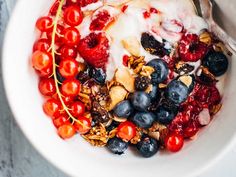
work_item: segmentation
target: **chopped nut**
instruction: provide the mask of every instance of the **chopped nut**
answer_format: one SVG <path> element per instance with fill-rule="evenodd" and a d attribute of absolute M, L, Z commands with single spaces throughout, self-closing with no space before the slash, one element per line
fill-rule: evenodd
<path fill-rule="evenodd" d="M 117 122 L 124 122 L 128 119 L 126 118 L 120 118 L 116 116 L 114 116 L 113 119 L 114 120 Z"/>
<path fill-rule="evenodd" d="M 115 74 L 115 77 L 116 81 L 125 87 L 125 89 L 132 93 L 133 93 L 135 89 L 134 87 L 134 83 L 135 79 L 134 76 L 132 76 L 129 70 L 124 68 L 119 68 Z"/>
<path fill-rule="evenodd" d="M 117 132 L 117 128 L 114 129 L 110 131 L 108 136 L 110 137 L 108 138 L 112 138 L 115 137 Z"/>
<path fill-rule="evenodd" d="M 217 104 L 219 105 L 214 105 L 210 110 L 210 114 L 213 115 L 217 114 L 220 110 L 222 108 L 222 104 Z"/>
<path fill-rule="evenodd" d="M 126 98 L 127 92 L 122 86 L 114 86 L 110 88 L 109 94 L 111 99 L 111 103 L 109 105 L 107 109 L 109 110 L 109 111 L 113 109 L 116 105 L 117 104 L 122 101 Z"/>
<path fill-rule="evenodd" d="M 160 132 L 149 132 L 148 135 L 153 138 L 157 140 L 159 140 L 160 136 Z"/>
<path fill-rule="evenodd" d="M 130 141 L 132 144 L 136 144 L 141 141 L 142 133 L 140 128 L 136 128 L 136 133 L 135 137 L 130 140 Z"/>
<path fill-rule="evenodd" d="M 121 6 L 121 5 L 126 3 L 130 1 L 131 0 L 118 0 L 120 1 L 114 0 L 105 0 L 105 4 L 111 6 Z"/>
<path fill-rule="evenodd" d="M 160 83 L 158 86 L 160 87 L 158 88 L 162 88 L 160 89 L 165 88 L 167 87 L 167 84 Z"/>
<path fill-rule="evenodd" d="M 200 42 L 202 42 L 208 45 L 208 46 L 211 45 L 212 41 L 211 34 L 209 32 L 205 31 L 206 32 L 201 33 L 199 37 Z"/>
<path fill-rule="evenodd" d="M 141 70 L 140 75 L 144 76 L 151 77 L 151 75 L 155 70 L 153 67 L 149 66 L 142 66 Z"/>
<path fill-rule="evenodd" d="M 132 36 L 131 36 L 127 38 L 122 40 L 122 42 L 121 40 L 123 46 L 131 55 L 138 56 L 140 55 L 140 44 L 136 37 Z"/>

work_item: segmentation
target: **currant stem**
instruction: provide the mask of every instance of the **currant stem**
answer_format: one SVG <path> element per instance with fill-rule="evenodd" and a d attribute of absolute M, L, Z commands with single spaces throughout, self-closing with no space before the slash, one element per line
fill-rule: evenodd
<path fill-rule="evenodd" d="M 55 82 L 56 91 L 59 99 L 62 105 L 64 110 L 65 110 L 68 115 L 71 120 L 72 118 L 72 123 L 76 122 L 83 126 L 87 127 L 73 116 L 72 115 L 69 110 L 69 109 L 64 102 L 63 97 L 63 96 L 60 91 L 58 83 L 60 83 L 57 78 L 56 72 L 57 66 L 55 59 L 55 54 L 57 53 L 55 47 L 55 39 L 57 32 L 58 21 L 59 21 L 62 10 L 62 7 L 65 1 L 66 0 L 61 0 L 59 4 L 58 8 L 53 24 L 52 38 L 51 43 L 51 52 L 53 60 L 53 75 Z"/>

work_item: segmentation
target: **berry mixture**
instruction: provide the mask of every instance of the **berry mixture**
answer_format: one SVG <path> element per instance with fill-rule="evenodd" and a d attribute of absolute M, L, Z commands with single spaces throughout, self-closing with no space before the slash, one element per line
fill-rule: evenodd
<path fill-rule="evenodd" d="M 229 53 L 223 43 L 218 40 L 208 29 L 204 20 L 197 16 L 189 0 L 135 0 L 56 0 L 50 9 L 48 15 L 38 18 L 36 27 L 40 37 L 34 42 L 31 60 L 32 65 L 39 77 L 38 89 L 45 98 L 43 110 L 51 119 L 59 136 L 63 139 L 69 139 L 78 133 L 93 146 L 105 146 L 114 154 L 123 154 L 130 146 L 134 146 L 141 156 L 148 158 L 156 154 L 161 150 L 176 152 L 182 148 L 186 139 L 194 139 L 201 128 L 207 125 L 219 111 L 222 105 L 222 95 L 219 85 L 223 85 L 222 80 L 228 68 Z"/>

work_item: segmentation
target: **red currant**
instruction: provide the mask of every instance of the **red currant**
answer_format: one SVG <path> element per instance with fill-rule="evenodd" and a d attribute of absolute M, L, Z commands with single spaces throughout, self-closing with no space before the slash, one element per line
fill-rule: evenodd
<path fill-rule="evenodd" d="M 73 27 L 70 27 L 63 30 L 63 41 L 66 45 L 73 46 L 78 44 L 80 40 L 80 34 L 78 30 L 77 29 Z"/>
<path fill-rule="evenodd" d="M 48 51 L 50 48 L 50 41 L 48 39 L 42 38 L 38 40 L 34 43 L 33 48 L 33 52 L 37 51 L 37 50 L 45 52 L 49 52 Z"/>
<path fill-rule="evenodd" d="M 74 136 L 76 132 L 74 126 L 70 124 L 65 124 L 61 126 L 58 128 L 58 135 L 63 139 L 68 139 Z"/>
<path fill-rule="evenodd" d="M 43 105 L 43 109 L 46 114 L 52 118 L 55 118 L 59 116 L 60 115 L 61 105 L 59 101 L 55 99 L 51 98 L 52 99 L 48 99 Z"/>
<path fill-rule="evenodd" d="M 64 26 L 59 24 L 57 26 L 55 38 L 55 42 L 60 43 L 62 39 L 63 29 L 64 31 Z M 51 30 L 46 33 L 47 37 L 51 42 L 52 38 L 52 30 Z"/>
<path fill-rule="evenodd" d="M 78 62 L 71 58 L 67 58 L 65 59 L 64 59 L 60 62 L 59 67 L 59 71 L 62 77 L 67 78 L 72 78 L 78 74 Z"/>
<path fill-rule="evenodd" d="M 52 58 L 51 54 L 50 54 L 46 52 L 39 51 L 35 51 L 32 56 L 32 61 L 33 67 L 37 70 L 43 70 L 52 66 Z"/>
<path fill-rule="evenodd" d="M 51 78 L 42 78 L 39 83 L 39 91 L 40 91 L 42 95 L 47 96 L 53 96 L 56 92 L 55 81 Z"/>
<path fill-rule="evenodd" d="M 176 152 L 180 150 L 183 146 L 184 142 L 184 140 L 183 136 L 176 134 L 171 134 L 167 136 L 165 140 L 165 145 L 168 150 L 172 152 Z"/>
<path fill-rule="evenodd" d="M 183 131 L 184 137 L 186 138 L 190 138 L 197 134 L 197 133 L 199 130 L 198 125 L 197 127 L 196 123 L 190 122 L 187 126 Z"/>
<path fill-rule="evenodd" d="M 80 123 L 79 123 L 75 121 L 74 125 L 77 132 L 81 133 L 79 134 L 84 134 L 88 132 L 91 128 L 91 122 L 88 118 L 84 117 L 79 117 L 78 120 Z M 82 124 L 82 125 L 80 124 L 81 122 Z"/>
<path fill-rule="evenodd" d="M 69 96 L 63 96 L 62 98 L 64 103 L 67 105 L 71 104 L 74 100 L 76 98 Z"/>
<path fill-rule="evenodd" d="M 48 67 L 50 68 L 46 68 L 42 70 L 36 70 L 36 71 L 40 77 L 49 78 L 51 75 L 52 77 L 53 72 L 52 67 Z"/>
<path fill-rule="evenodd" d="M 37 20 L 36 25 L 37 29 L 38 29 L 42 32 L 47 32 L 51 30 L 53 26 L 53 22 L 52 18 L 51 18 L 47 16 L 43 17 L 41 17 Z"/>
<path fill-rule="evenodd" d="M 57 128 L 65 124 L 70 124 L 69 118 L 68 115 L 64 114 L 61 115 L 55 119 L 53 119 L 53 123 L 56 128 Z"/>
<path fill-rule="evenodd" d="M 62 84 L 61 87 L 62 93 L 66 96 L 77 96 L 79 94 L 81 85 L 79 81 L 75 79 L 67 79 L 69 80 L 65 80 Z"/>
<path fill-rule="evenodd" d="M 66 6 L 76 5 L 80 5 L 80 0 L 67 0 L 66 2 Z"/>
<path fill-rule="evenodd" d="M 60 53 L 62 58 L 68 58 L 68 57 L 72 58 L 76 58 L 77 56 L 77 51 L 75 47 L 63 45 L 60 49 Z"/>
<path fill-rule="evenodd" d="M 78 117 L 83 115 L 85 111 L 85 106 L 82 102 L 78 101 L 74 102 L 71 106 L 71 112 L 73 116 Z"/>
<path fill-rule="evenodd" d="M 126 121 L 122 123 L 118 126 L 117 131 L 118 131 L 117 134 L 118 137 L 126 141 L 128 141 L 132 139 L 136 134 L 136 127 L 133 123 L 129 121 Z"/>
<path fill-rule="evenodd" d="M 83 19 L 83 15 L 79 6 L 74 5 L 72 6 L 71 6 L 65 9 L 64 15 L 64 19 L 67 25 L 68 24 L 70 26 L 77 26 L 81 23 Z"/>

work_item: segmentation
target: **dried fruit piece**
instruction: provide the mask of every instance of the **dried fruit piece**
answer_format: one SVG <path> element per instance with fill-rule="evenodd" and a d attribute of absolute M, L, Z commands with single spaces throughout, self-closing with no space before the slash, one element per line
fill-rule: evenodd
<path fill-rule="evenodd" d="M 199 41 L 208 45 L 208 46 L 211 45 L 212 41 L 211 34 L 209 32 L 205 31 L 206 32 L 201 33 L 199 37 Z"/>
<path fill-rule="evenodd" d="M 132 36 L 131 36 L 129 37 L 128 37 L 124 39 L 121 41 L 123 46 L 131 55 L 138 56 L 140 55 L 140 44 L 136 37 Z"/>
<path fill-rule="evenodd" d="M 118 83 L 122 84 L 125 88 L 127 90 L 132 93 L 133 93 L 135 89 L 134 85 L 135 79 L 132 75 L 128 69 L 124 68 L 120 68 L 116 71 L 115 76 L 115 78 Z"/>

